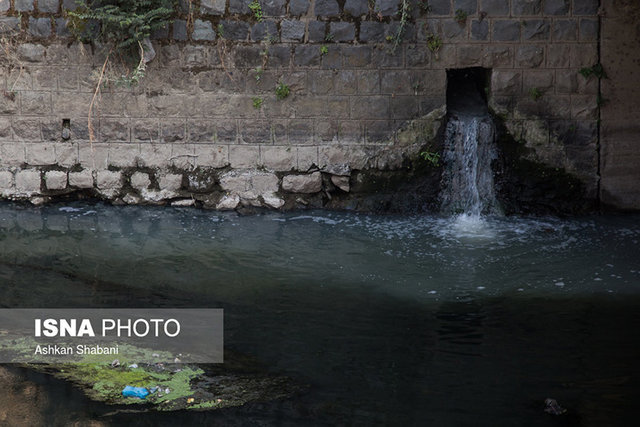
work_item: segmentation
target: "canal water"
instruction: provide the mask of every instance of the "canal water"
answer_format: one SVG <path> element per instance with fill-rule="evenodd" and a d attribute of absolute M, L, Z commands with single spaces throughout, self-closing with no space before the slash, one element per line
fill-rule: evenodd
<path fill-rule="evenodd" d="M 379 216 L 317 211 L 249 216 L 190 209 L 123 207 L 81 203 L 51 205 L 39 208 L 0 203 L 0 306 L 6 307 L 208 307 L 225 309 L 225 349 L 253 357 L 269 373 L 288 376 L 309 388 L 292 398 L 211 412 L 136 413 L 92 402 L 70 384 L 16 366 L 0 366 L 0 424 L 59 425 L 336 425 L 535 426 L 574 425 L 595 426 L 636 424 L 640 387 L 640 215 L 568 218 L 399 216 Z M 554 398 L 568 413 L 556 417 L 544 412 L 545 399 Z"/>

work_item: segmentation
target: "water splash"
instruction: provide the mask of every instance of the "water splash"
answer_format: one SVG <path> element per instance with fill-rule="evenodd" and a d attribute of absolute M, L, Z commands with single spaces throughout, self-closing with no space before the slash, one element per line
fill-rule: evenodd
<path fill-rule="evenodd" d="M 496 158 L 495 143 L 495 128 L 492 121 L 488 115 L 461 115 L 453 115 L 449 120 L 446 127 L 443 160 L 445 167 L 442 178 L 441 207 L 442 212 L 446 214 L 465 214 L 471 217 L 479 217 L 483 214 L 500 214 L 500 208 L 495 196 L 491 162 Z"/>

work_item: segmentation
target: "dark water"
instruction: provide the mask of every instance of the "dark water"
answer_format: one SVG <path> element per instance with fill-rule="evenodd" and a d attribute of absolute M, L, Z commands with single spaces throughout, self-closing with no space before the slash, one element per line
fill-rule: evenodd
<path fill-rule="evenodd" d="M 79 204 L 29 208 L 0 204 L 0 302 L 3 307 L 216 307 L 225 308 L 225 347 L 257 358 L 269 372 L 288 375 L 311 387 L 306 393 L 284 401 L 249 404 L 245 407 L 205 413 L 114 413 L 115 408 L 91 402 L 69 384 L 16 367 L 0 367 L 0 424 L 85 425 L 506 425 L 635 425 L 640 386 L 640 251 L 640 216 L 607 216 L 566 219 L 493 218 L 482 222 L 472 218 L 386 217 L 320 212 L 246 217 L 189 209 L 162 209 Z M 543 412 L 546 397 L 555 398 L 569 413 L 556 417 Z"/>

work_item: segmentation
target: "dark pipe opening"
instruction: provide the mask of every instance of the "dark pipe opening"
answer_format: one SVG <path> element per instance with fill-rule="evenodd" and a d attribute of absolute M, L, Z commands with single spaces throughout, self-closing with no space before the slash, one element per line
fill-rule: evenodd
<path fill-rule="evenodd" d="M 488 110 L 487 105 L 487 96 L 489 89 L 491 70 L 486 68 L 478 67 L 470 67 L 472 68 L 454 69 L 447 70 L 447 109 L 450 114 L 454 113 L 486 114 Z"/>

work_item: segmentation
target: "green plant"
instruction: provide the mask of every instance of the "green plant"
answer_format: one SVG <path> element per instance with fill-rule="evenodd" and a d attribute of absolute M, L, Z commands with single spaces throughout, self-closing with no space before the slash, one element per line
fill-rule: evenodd
<path fill-rule="evenodd" d="M 276 87 L 275 91 L 277 99 L 282 100 L 288 97 L 290 93 L 290 87 L 281 81 Z"/>
<path fill-rule="evenodd" d="M 116 51 L 126 52 L 131 49 L 135 55 L 138 51 L 138 45 L 154 31 L 165 27 L 171 22 L 175 4 L 174 0 L 95 0 L 91 1 L 77 0 L 78 9 L 67 12 L 69 20 L 69 29 L 75 37 L 84 42 L 97 41 L 112 45 Z"/>
<path fill-rule="evenodd" d="M 216 30 L 217 36 L 221 39 L 225 38 L 224 37 L 224 27 L 221 23 L 217 25 Z"/>
<path fill-rule="evenodd" d="M 468 16 L 467 12 L 461 9 L 457 9 L 455 12 L 455 20 L 458 24 L 463 25 L 466 21 Z"/>
<path fill-rule="evenodd" d="M 423 13 L 426 14 L 430 12 L 431 12 L 431 6 L 429 5 L 427 0 L 419 0 L 418 2 L 418 6 Z"/>
<path fill-rule="evenodd" d="M 327 34 L 324 39 L 327 42 L 332 42 L 334 39 L 334 35 L 331 33 L 327 33 Z"/>
<path fill-rule="evenodd" d="M 424 151 L 420 153 L 420 157 L 421 157 L 426 161 L 430 163 L 434 166 L 437 167 L 439 166 L 440 154 L 436 152 L 428 151 Z"/>
<path fill-rule="evenodd" d="M 393 41 L 395 37 L 393 36 L 395 35 L 386 35 L 385 39 L 386 39 L 387 42 L 389 42 Z"/>
<path fill-rule="evenodd" d="M 258 22 L 262 22 L 263 20 L 263 12 L 260 4 L 258 0 L 254 0 L 248 5 L 251 10 L 253 13 L 255 18 Z"/>
<path fill-rule="evenodd" d="M 253 107 L 256 109 L 260 109 L 263 104 L 263 99 L 258 97 L 253 97 L 255 98 L 252 98 Z"/>
<path fill-rule="evenodd" d="M 328 54 L 328 47 L 326 45 L 322 45 L 320 48 L 320 52 L 321 56 L 327 54 Z"/>
<path fill-rule="evenodd" d="M 409 13 L 411 9 L 409 2 L 409 0 L 402 0 L 402 3 L 400 7 L 400 21 L 395 36 L 392 36 L 393 44 L 392 52 L 395 52 L 397 48 L 402 42 L 403 38 L 409 18 Z M 387 41 L 391 41 L 388 37 L 387 35 Z"/>
<path fill-rule="evenodd" d="M 261 79 L 264 72 L 264 71 L 263 67 L 259 66 L 257 66 L 254 70 L 255 74 L 254 79 L 255 77 L 256 82 L 259 82 Z"/>
<path fill-rule="evenodd" d="M 434 34 L 429 34 L 427 37 L 427 46 L 430 51 L 437 55 L 437 54 L 442 46 L 442 39 L 438 36 Z"/>
<path fill-rule="evenodd" d="M 535 87 L 534 87 L 530 89 L 528 93 L 531 99 L 535 101 L 539 100 L 543 95 L 543 93 L 539 88 Z"/>
<path fill-rule="evenodd" d="M 587 78 L 591 77 L 592 75 L 598 78 L 598 79 L 607 78 L 606 72 L 605 72 L 603 67 L 600 63 L 596 63 L 598 64 L 595 64 L 591 67 L 587 67 L 580 69 L 579 73 L 584 77 Z"/>

